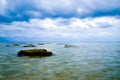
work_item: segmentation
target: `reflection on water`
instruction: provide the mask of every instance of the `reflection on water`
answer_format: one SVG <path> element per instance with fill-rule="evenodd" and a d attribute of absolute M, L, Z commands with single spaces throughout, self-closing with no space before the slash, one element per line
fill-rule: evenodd
<path fill-rule="evenodd" d="M 27 48 L 21 47 L 25 44 L 21 44 L 21 46 L 16 46 L 7 47 L 5 46 L 9 43 L 0 43 L 0 80 L 120 80 L 120 43 L 85 43 L 73 44 L 79 46 L 78 48 L 64 48 L 64 45 L 50 44 L 42 45 L 38 45 L 37 49 L 38 48 L 44 48 L 49 50 L 53 52 L 54 54 L 53 56 L 49 57 L 39 58 L 21 57 L 17 57 L 16 55 L 19 50 L 24 49 L 29 49 Z"/>

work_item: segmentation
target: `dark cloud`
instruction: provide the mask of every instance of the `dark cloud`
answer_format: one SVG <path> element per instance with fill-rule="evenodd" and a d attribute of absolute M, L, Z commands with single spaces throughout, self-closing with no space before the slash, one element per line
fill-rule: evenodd
<path fill-rule="evenodd" d="M 119 6 L 120 0 L 108 1 L 110 0 L 100 0 L 102 1 L 94 0 L 58 0 L 52 0 L 54 1 L 48 0 L 14 0 L 16 1 L 10 0 L 1 0 L 0 3 L 1 6 L 0 11 L 0 23 L 2 23 L 7 22 L 7 23 L 15 21 L 29 21 L 29 19 L 34 18 L 45 18 L 47 17 L 52 18 L 56 18 L 60 17 L 65 18 L 77 17 L 78 18 L 95 17 L 102 16 L 113 16 L 120 15 L 120 4 Z"/>

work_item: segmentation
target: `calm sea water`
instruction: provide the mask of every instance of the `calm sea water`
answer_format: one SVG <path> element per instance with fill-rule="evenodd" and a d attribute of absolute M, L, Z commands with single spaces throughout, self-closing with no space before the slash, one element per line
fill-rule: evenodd
<path fill-rule="evenodd" d="M 64 48 L 64 45 L 58 45 L 54 43 L 50 44 L 41 45 L 37 45 L 37 43 L 34 43 L 37 47 L 34 48 L 41 48 L 46 49 L 53 52 L 54 55 L 49 57 L 36 58 L 24 57 L 17 57 L 17 52 L 22 49 L 34 49 L 32 48 L 24 48 L 23 45 L 27 44 L 25 43 L 20 43 L 19 42 L 20 46 L 14 46 L 6 47 L 7 44 L 13 44 L 11 43 L 0 43 L 0 80 L 120 80 L 120 43 L 85 43 L 73 44 L 79 47 Z"/>

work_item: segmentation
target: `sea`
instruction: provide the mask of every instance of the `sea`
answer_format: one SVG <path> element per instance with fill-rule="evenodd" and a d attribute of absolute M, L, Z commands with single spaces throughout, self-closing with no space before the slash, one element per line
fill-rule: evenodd
<path fill-rule="evenodd" d="M 16 43 L 20 45 L 18 46 L 13 46 L 14 43 L 9 43 L 1 42 L 0 45 L 0 80 L 120 80 L 120 43 L 46 43 L 43 45 L 38 45 L 38 43 L 31 43 L 37 46 L 35 47 L 22 47 L 25 45 L 30 43 L 23 43 L 25 42 Z M 28 49 L 47 49 L 48 51 L 52 51 L 53 55 L 48 57 L 18 57 L 17 54 L 20 50 L 26 50 Z M 65 44 L 74 45 L 73 47 L 65 47 Z"/>

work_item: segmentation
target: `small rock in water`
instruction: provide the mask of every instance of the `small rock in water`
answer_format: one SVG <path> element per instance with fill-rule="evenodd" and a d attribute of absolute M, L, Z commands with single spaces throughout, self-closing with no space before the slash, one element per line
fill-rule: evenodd
<path fill-rule="evenodd" d="M 10 47 L 10 45 L 6 45 L 6 47 Z"/>
<path fill-rule="evenodd" d="M 74 48 L 78 48 L 78 46 L 73 45 L 69 45 L 67 44 L 63 47 L 65 48 L 69 48 L 73 47 Z"/>
<path fill-rule="evenodd" d="M 46 45 L 43 43 L 38 43 L 38 45 Z"/>
<path fill-rule="evenodd" d="M 20 46 L 20 45 L 16 43 L 11 46 Z"/>
<path fill-rule="evenodd" d="M 57 43 L 57 45 L 66 45 L 62 43 L 61 43 Z"/>
<path fill-rule="evenodd" d="M 48 42 L 45 44 L 53 44 L 49 42 Z"/>
<path fill-rule="evenodd" d="M 20 56 L 32 56 L 30 57 L 34 56 L 38 56 L 40 57 L 47 56 L 51 56 L 52 54 L 52 52 L 48 51 L 45 49 L 31 49 L 29 50 L 20 50 L 17 55 Z"/>
<path fill-rule="evenodd" d="M 28 44 L 23 47 L 36 47 L 36 46 L 32 44 Z"/>

